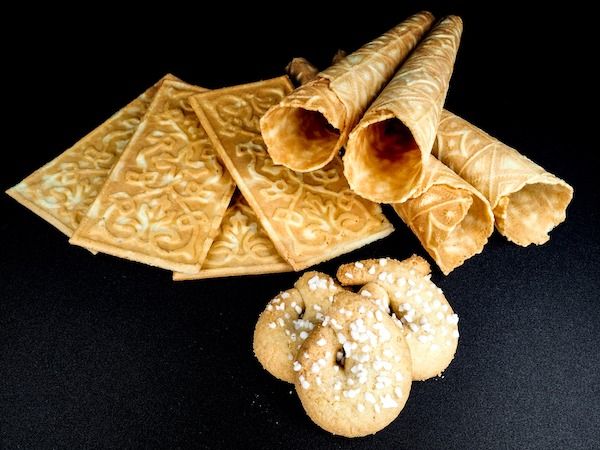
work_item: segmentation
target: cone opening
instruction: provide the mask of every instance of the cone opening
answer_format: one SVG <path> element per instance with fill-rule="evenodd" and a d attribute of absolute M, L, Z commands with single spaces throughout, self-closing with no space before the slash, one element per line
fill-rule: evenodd
<path fill-rule="evenodd" d="M 374 197 L 380 201 L 393 202 L 402 201 L 404 196 L 413 188 L 422 171 L 421 152 L 410 130 L 399 120 L 393 117 L 369 125 L 356 135 L 356 148 L 359 150 L 357 172 L 363 171 L 369 174 L 370 178 L 378 181 L 369 183 Z"/>
<path fill-rule="evenodd" d="M 507 196 L 505 219 L 497 224 L 504 234 L 511 240 L 521 245 L 538 244 L 544 244 L 549 238 L 548 233 L 565 219 L 566 209 L 572 197 L 571 189 L 561 184 L 533 183 L 525 185 L 522 189 Z"/>
<path fill-rule="evenodd" d="M 398 162 L 402 164 L 403 160 L 407 154 L 413 151 L 419 152 L 419 149 L 409 129 L 399 120 L 395 118 L 390 118 L 383 121 L 372 124 L 367 128 L 367 142 L 377 159 L 388 161 L 393 164 Z"/>
<path fill-rule="evenodd" d="M 307 170 L 325 160 L 329 160 L 331 155 L 336 152 L 340 135 L 339 130 L 332 126 L 321 112 L 298 107 L 287 107 L 274 110 L 270 113 L 269 122 L 277 125 L 277 135 L 270 138 L 277 143 L 278 151 L 271 155 L 275 161 L 286 165 L 297 170 Z"/>
<path fill-rule="evenodd" d="M 481 252 L 489 237 L 493 229 L 490 213 L 488 211 L 489 206 L 479 197 L 459 188 L 461 194 L 470 196 L 472 202 L 462 218 L 448 235 L 446 240 L 443 244 L 439 253 L 441 261 L 440 267 L 445 274 L 447 274 L 459 266 L 463 264 L 465 260 Z"/>
<path fill-rule="evenodd" d="M 435 260 L 442 271 L 446 275 L 459 266 L 467 259 L 481 252 L 493 229 L 493 221 L 488 203 L 480 197 L 465 189 L 442 184 L 432 186 L 422 194 L 404 203 L 394 206 L 401 218 L 407 223 L 417 236 L 426 250 Z"/>

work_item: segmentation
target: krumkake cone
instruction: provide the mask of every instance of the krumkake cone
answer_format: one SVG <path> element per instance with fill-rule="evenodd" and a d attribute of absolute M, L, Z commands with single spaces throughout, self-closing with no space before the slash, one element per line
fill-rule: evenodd
<path fill-rule="evenodd" d="M 489 202 L 482 194 L 434 157 L 430 157 L 423 178 L 416 194 L 405 202 L 392 205 L 397 213 L 410 228 L 444 273 L 448 274 L 457 267 L 463 264 L 465 260 L 481 252 L 493 230 L 494 218 Z M 297 63 L 288 65 L 287 69 L 290 75 L 301 84 L 311 77 L 316 71 L 315 67 L 305 58 L 296 58 Z"/>
<path fill-rule="evenodd" d="M 573 188 L 564 181 L 551 174 L 512 148 L 499 141 L 465 120 L 448 111 L 443 110 L 433 153 L 436 157 L 479 191 L 489 200 L 496 220 L 496 227 L 507 239 L 519 245 L 542 244 L 549 240 L 548 233 L 566 218 L 566 209 L 573 196 Z"/>
<path fill-rule="evenodd" d="M 439 22 L 417 47 L 378 97 L 369 108 L 349 137 L 344 158 L 345 174 L 352 189 L 360 195 L 373 201 L 391 203 L 403 202 L 412 197 L 421 185 L 426 165 L 433 145 L 462 33 L 462 22 L 459 17 L 449 16 Z"/>
<path fill-rule="evenodd" d="M 319 70 L 306 59 L 302 57 L 294 57 L 286 67 L 286 72 L 295 74 L 295 78 L 299 85 L 305 84 L 312 80 L 318 76 Z"/>
<path fill-rule="evenodd" d="M 389 31 L 322 72 L 315 78 L 297 89 L 267 112 L 260 121 L 262 136 L 273 161 L 296 171 L 307 172 L 321 168 L 331 161 L 345 143 L 349 134 L 371 102 L 392 76 L 397 67 L 408 55 L 431 25 L 434 19 L 430 12 L 421 12 L 409 18 Z"/>
<path fill-rule="evenodd" d="M 424 171 L 425 174 L 418 194 L 405 202 L 392 205 L 399 216 L 411 229 L 442 271 L 446 275 L 459 266 L 467 259 L 481 252 L 493 230 L 494 224 L 494 217 L 488 201 L 480 192 L 431 155 Z"/>

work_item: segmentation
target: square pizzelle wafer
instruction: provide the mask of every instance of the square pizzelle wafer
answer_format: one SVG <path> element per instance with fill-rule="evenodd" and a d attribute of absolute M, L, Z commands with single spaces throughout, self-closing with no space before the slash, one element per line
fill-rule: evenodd
<path fill-rule="evenodd" d="M 173 275 L 174 281 L 224 277 L 243 275 L 252 275 L 293 271 L 292 267 L 280 256 L 272 242 L 263 229 L 256 215 L 239 192 L 234 197 L 226 212 L 216 237 L 198 274 L 183 274 L 176 271 Z"/>
<path fill-rule="evenodd" d="M 178 80 L 173 75 L 167 75 L 154 85 L 64 152 L 37 170 L 6 192 L 11 197 L 70 237 L 78 226 L 106 180 L 110 171 L 127 145 L 142 119 L 162 82 L 167 79 Z"/>
<path fill-rule="evenodd" d="M 351 251 L 388 235 L 393 231 L 393 227 L 384 216 L 379 206 L 352 193 L 344 176 L 341 161 L 337 157 L 322 169 L 302 174 L 274 164 L 267 151 L 260 133 L 259 120 L 268 108 L 282 100 L 293 89 L 288 77 L 278 78 L 206 92 L 192 97 L 191 102 L 211 140 L 242 193 L 258 217 L 279 253 L 296 271 Z"/>
<path fill-rule="evenodd" d="M 168 80 L 163 82 L 139 127 L 70 241 L 73 244 L 166 269 L 186 273 L 198 273 L 219 227 L 235 188 L 235 183 L 219 161 L 215 150 L 189 104 L 190 97 L 205 90 L 182 82 Z"/>

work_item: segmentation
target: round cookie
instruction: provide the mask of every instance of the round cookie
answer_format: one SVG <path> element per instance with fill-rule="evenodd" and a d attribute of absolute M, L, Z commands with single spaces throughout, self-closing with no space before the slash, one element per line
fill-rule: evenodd
<path fill-rule="evenodd" d="M 292 289 L 282 292 L 270 301 L 259 317 L 254 332 L 253 346 L 255 355 L 263 367 L 274 376 L 284 381 L 293 383 L 295 376 L 292 365 L 298 349 L 311 332 L 315 325 L 323 320 L 325 312 L 329 307 L 336 293 L 343 289 L 328 275 L 312 271 L 301 276 Z"/>
<path fill-rule="evenodd" d="M 396 418 L 406 403 L 411 388 L 411 361 L 410 352 L 402 332 L 389 315 L 385 314 L 373 303 L 363 296 L 349 292 L 339 292 L 322 323 L 316 327 L 301 346 L 293 366 L 297 376 L 295 382 L 297 393 L 306 412 L 315 423 L 331 433 L 348 437 L 364 436 L 381 430 Z"/>
<path fill-rule="evenodd" d="M 413 380 L 424 380 L 440 375 L 448 366 L 454 357 L 458 343 L 458 317 L 453 311 L 442 292 L 430 279 L 430 265 L 422 258 L 414 255 L 403 262 L 391 259 L 367 260 L 341 266 L 336 274 L 343 285 L 351 285 L 369 283 L 378 285 L 388 293 L 391 309 L 402 325 L 405 337 L 411 352 L 412 360 Z"/>

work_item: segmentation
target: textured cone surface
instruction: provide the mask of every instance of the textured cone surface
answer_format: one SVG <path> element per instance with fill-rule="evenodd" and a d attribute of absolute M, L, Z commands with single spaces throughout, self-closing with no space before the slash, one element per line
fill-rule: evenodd
<path fill-rule="evenodd" d="M 370 107 L 350 136 L 344 157 L 345 173 L 353 190 L 368 199 L 380 202 L 402 202 L 413 196 L 420 185 L 423 175 L 423 169 L 431 152 L 460 41 L 462 30 L 462 20 L 455 15 L 442 20 L 419 45 Z"/>
<path fill-rule="evenodd" d="M 391 77 L 398 66 L 407 56 L 431 25 L 434 17 L 426 11 L 413 16 L 319 74 L 316 78 L 298 88 L 267 112 L 261 121 L 261 131 L 271 157 L 276 164 L 280 164 L 297 171 L 306 172 L 321 168 L 331 161 L 344 144 L 350 132 L 368 106 Z"/>
<path fill-rule="evenodd" d="M 549 239 L 548 232 L 565 220 L 567 207 L 572 198 L 573 190 L 566 182 L 549 173 L 514 149 L 504 144 L 463 119 L 448 111 L 443 111 L 436 142 L 433 152 L 440 160 L 477 189 L 489 200 L 495 215 L 497 229 L 511 241 L 523 246 L 533 243 L 542 244 Z"/>
<path fill-rule="evenodd" d="M 442 271 L 447 274 L 462 264 L 467 259 L 481 252 L 493 230 L 494 218 L 490 205 L 483 195 L 435 158 L 431 157 L 425 172 L 422 187 L 417 195 L 405 202 L 393 205 L 396 212 L 415 234 L 426 250 L 436 262 Z"/>

